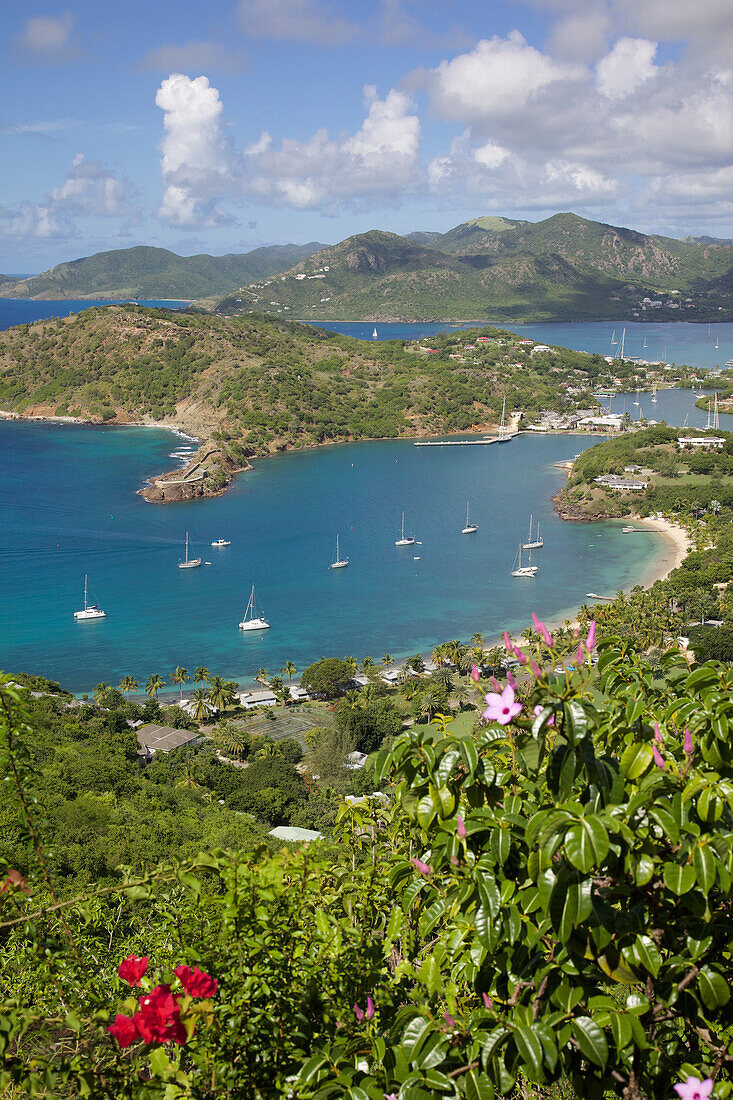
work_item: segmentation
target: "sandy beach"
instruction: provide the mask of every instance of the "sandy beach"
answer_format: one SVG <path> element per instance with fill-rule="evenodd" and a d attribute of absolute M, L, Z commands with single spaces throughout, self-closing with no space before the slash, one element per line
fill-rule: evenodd
<path fill-rule="evenodd" d="M 633 522 L 643 524 L 646 530 L 654 531 L 663 535 L 668 544 L 667 550 L 654 564 L 642 582 L 644 588 L 649 588 L 658 580 L 666 579 L 672 571 L 680 565 L 690 551 L 692 544 L 687 531 L 680 525 L 664 519 L 645 518 Z"/>

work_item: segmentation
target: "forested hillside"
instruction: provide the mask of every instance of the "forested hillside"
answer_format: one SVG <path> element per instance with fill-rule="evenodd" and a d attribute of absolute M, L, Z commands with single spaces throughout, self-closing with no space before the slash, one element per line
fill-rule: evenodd
<path fill-rule="evenodd" d="M 264 246 L 247 253 L 212 256 L 206 254 L 183 257 L 165 249 L 144 246 L 108 251 L 60 264 L 39 275 L 20 280 L 0 277 L 0 296 L 15 298 L 68 299 L 102 298 L 193 299 L 225 293 L 244 282 L 271 276 L 323 247 L 318 242 L 305 245 Z"/>
<path fill-rule="evenodd" d="M 678 320 L 723 319 L 733 310 L 733 245 L 727 242 L 680 241 L 590 221 L 571 214 L 559 214 L 538 223 L 479 217 L 444 234 L 415 233 L 406 238 L 376 230 L 358 235 L 313 254 L 279 277 L 244 286 L 214 305 L 219 312 L 240 313 L 254 308 L 274 313 L 289 309 L 298 317 L 397 321 L 463 319 L 503 322 L 649 317 Z"/>
<path fill-rule="evenodd" d="M 331 441 L 447 432 L 497 422 L 505 396 L 508 410 L 573 407 L 562 386 L 570 381 L 582 391 L 606 364 L 601 357 L 559 349 L 535 357 L 512 334 L 487 329 L 481 342 L 474 331 L 447 333 L 414 345 L 391 342 L 368 343 L 290 322 L 254 315 L 241 318 L 217 318 L 202 312 L 153 310 L 132 306 L 94 308 L 70 317 L 25 325 L 0 333 L 0 408 L 24 414 L 73 415 L 109 422 L 140 420 L 175 423 L 224 445 L 240 465 L 248 456 Z"/>

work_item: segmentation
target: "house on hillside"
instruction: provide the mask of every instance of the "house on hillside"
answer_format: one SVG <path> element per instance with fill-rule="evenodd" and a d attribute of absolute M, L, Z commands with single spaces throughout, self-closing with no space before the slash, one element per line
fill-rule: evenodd
<path fill-rule="evenodd" d="M 268 688 L 264 688 L 246 692 L 240 692 L 238 697 L 241 705 L 244 709 L 253 709 L 260 706 L 271 706 L 273 707 L 277 705 L 277 699 L 273 691 Z"/>

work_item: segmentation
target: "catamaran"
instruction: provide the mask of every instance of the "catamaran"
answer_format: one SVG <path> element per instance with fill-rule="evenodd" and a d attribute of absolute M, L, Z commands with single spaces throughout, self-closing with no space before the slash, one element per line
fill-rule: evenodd
<path fill-rule="evenodd" d="M 231 545 L 231 542 L 222 538 L 212 541 L 211 546 L 214 547 L 223 547 Z"/>
<path fill-rule="evenodd" d="M 462 530 L 462 534 L 475 533 L 478 529 L 478 524 L 472 523 L 469 520 L 469 503 L 467 500 L 466 515 L 465 525 Z"/>
<path fill-rule="evenodd" d="M 413 535 L 405 536 L 404 512 L 402 513 L 401 534 L 399 539 L 394 541 L 396 546 L 403 546 L 412 545 L 415 543 L 415 539 Z"/>
<path fill-rule="evenodd" d="M 252 586 L 250 597 L 245 612 L 243 620 L 239 624 L 239 628 L 246 631 L 264 630 L 269 629 L 270 625 L 262 615 L 257 615 L 255 600 L 255 595 L 254 586 Z"/>
<path fill-rule="evenodd" d="M 522 565 L 522 543 L 520 542 L 517 555 L 514 562 L 515 568 L 512 569 L 511 576 L 521 578 L 529 578 L 534 577 L 538 570 L 538 566 L 532 566 L 532 551 L 529 552 L 529 563 L 526 567 Z"/>
<path fill-rule="evenodd" d="M 84 609 L 73 613 L 76 620 L 85 620 L 98 619 L 106 617 L 106 613 L 96 604 L 88 605 L 87 592 L 88 582 L 87 575 L 85 575 L 84 588 Z"/>
<path fill-rule="evenodd" d="M 540 526 L 538 521 L 535 537 L 532 537 L 532 528 L 533 518 L 531 514 L 530 517 L 528 541 L 522 544 L 522 549 L 527 550 L 537 549 L 543 547 L 543 539 L 540 534 Z"/>
<path fill-rule="evenodd" d="M 186 544 L 185 557 L 184 561 L 179 561 L 177 566 L 181 569 L 188 569 L 198 567 L 200 567 L 202 563 L 201 557 L 193 559 L 189 559 L 188 555 L 189 539 L 189 533 L 186 531 Z"/>
<path fill-rule="evenodd" d="M 349 561 L 348 557 L 341 559 L 339 549 L 339 537 L 337 533 L 336 542 L 336 554 L 335 559 L 330 566 L 331 569 L 339 569 L 347 567 L 349 565 Z"/>

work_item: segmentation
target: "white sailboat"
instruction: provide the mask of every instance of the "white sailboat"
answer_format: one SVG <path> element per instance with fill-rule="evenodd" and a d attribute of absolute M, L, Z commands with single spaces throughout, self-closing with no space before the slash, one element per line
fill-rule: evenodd
<path fill-rule="evenodd" d="M 269 629 L 270 625 L 262 615 L 258 615 L 256 609 L 254 585 L 253 584 L 243 620 L 239 624 L 239 628 L 246 631 L 264 630 Z"/>
<path fill-rule="evenodd" d="M 633 403 L 635 406 L 639 406 L 640 402 L 639 401 L 639 395 L 640 391 L 638 386 L 637 385 L 636 392 L 636 398 Z"/>
<path fill-rule="evenodd" d="M 652 403 L 657 403 L 657 392 L 656 383 L 654 383 L 653 386 L 652 397 L 651 399 Z"/>
<path fill-rule="evenodd" d="M 181 569 L 188 569 L 202 566 L 202 558 L 189 559 L 188 555 L 189 537 L 189 533 L 186 531 L 186 541 L 185 558 L 183 562 L 179 561 L 177 566 Z"/>
<path fill-rule="evenodd" d="M 719 348 L 719 340 L 716 336 L 716 341 L 714 346 L 716 350 L 717 349 Z"/>
<path fill-rule="evenodd" d="M 511 572 L 511 576 L 519 578 L 533 578 L 538 571 L 538 567 L 532 565 L 531 556 L 531 549 L 529 553 L 529 563 L 526 567 L 522 565 L 522 543 L 520 542 L 517 555 L 515 558 L 514 567 Z"/>
<path fill-rule="evenodd" d="M 503 402 L 501 420 L 499 430 L 499 435 L 497 441 L 500 443 L 504 443 L 510 441 L 511 435 L 507 433 L 506 428 L 505 412 L 506 400 L 505 396 Z"/>
<path fill-rule="evenodd" d="M 415 538 L 411 535 L 405 536 L 404 512 L 402 513 L 401 534 L 399 539 L 394 541 L 396 546 L 402 546 L 413 545 L 415 542 Z"/>
<path fill-rule="evenodd" d="M 522 544 L 522 549 L 527 550 L 537 549 L 543 547 L 543 539 L 540 534 L 540 526 L 538 521 L 535 537 L 532 537 L 532 529 L 533 517 L 531 514 L 530 517 L 528 541 Z"/>
<path fill-rule="evenodd" d="M 611 339 L 611 344 L 614 345 L 617 343 L 616 334 L 614 328 Z"/>
<path fill-rule="evenodd" d="M 378 332 L 376 326 L 375 326 L 373 330 L 372 339 L 377 341 L 378 337 Z"/>
<path fill-rule="evenodd" d="M 475 533 L 478 529 L 478 524 L 472 523 L 469 520 L 469 503 L 467 500 L 466 515 L 465 525 L 462 530 L 462 534 L 466 534 Z"/>
<path fill-rule="evenodd" d="M 336 554 L 335 559 L 330 566 L 331 569 L 339 569 L 347 567 L 349 565 L 349 561 L 348 557 L 341 559 L 339 549 L 339 536 L 337 533 L 336 542 Z"/>
<path fill-rule="evenodd" d="M 647 346 L 648 346 L 646 337 L 644 337 L 643 346 L 643 348 L 647 348 Z"/>
<path fill-rule="evenodd" d="M 106 617 L 106 613 L 96 604 L 89 605 L 87 596 L 88 588 L 88 578 L 85 574 L 84 589 L 84 609 L 79 611 L 74 612 L 74 618 L 79 621 L 84 620 L 98 619 Z"/>

